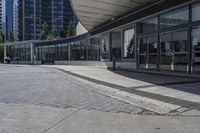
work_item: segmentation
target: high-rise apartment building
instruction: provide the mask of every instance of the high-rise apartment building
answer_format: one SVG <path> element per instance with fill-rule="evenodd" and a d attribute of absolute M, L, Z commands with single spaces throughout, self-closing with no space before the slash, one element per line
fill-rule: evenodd
<path fill-rule="evenodd" d="M 34 40 L 39 38 L 41 31 L 43 23 L 47 23 L 49 30 L 50 31 L 55 30 L 53 31 L 61 32 L 62 30 L 67 31 L 67 26 L 71 20 L 75 28 L 76 27 L 77 21 L 71 7 L 70 0 L 14 0 L 14 30 L 15 38 L 18 40 Z"/>
<path fill-rule="evenodd" d="M 6 40 L 8 40 L 9 36 L 13 33 L 13 0 L 1 0 L 1 24 L 2 30 Z"/>
<path fill-rule="evenodd" d="M 22 40 L 23 36 L 22 38 L 23 31 L 22 33 L 22 24 L 23 26 L 22 21 L 23 23 L 22 18 L 23 18 L 22 15 L 22 0 L 14 0 L 13 5 L 13 28 L 14 36 L 15 40 Z"/>
<path fill-rule="evenodd" d="M 3 19 L 2 14 L 2 0 L 0 0 L 0 30 L 2 30 L 2 17 Z"/>

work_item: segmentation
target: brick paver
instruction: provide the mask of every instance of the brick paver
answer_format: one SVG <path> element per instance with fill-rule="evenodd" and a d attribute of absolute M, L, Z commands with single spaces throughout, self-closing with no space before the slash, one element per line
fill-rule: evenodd
<path fill-rule="evenodd" d="M 138 113 L 145 111 L 141 108 L 119 100 L 110 97 L 97 92 L 93 91 L 87 88 L 92 86 L 86 86 L 76 82 L 81 82 L 75 79 L 71 79 L 70 75 L 64 77 L 61 73 L 53 69 L 47 68 L 43 68 L 32 66 L 0 65 L 0 102 L 7 103 L 27 104 L 31 104 L 45 106 L 49 106 L 65 108 L 72 107 L 79 109 L 92 110 L 96 110 L 108 112 L 113 112 Z"/>

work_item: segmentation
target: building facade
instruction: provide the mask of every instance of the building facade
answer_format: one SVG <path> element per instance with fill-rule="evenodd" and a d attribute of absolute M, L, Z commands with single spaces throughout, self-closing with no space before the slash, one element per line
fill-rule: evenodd
<path fill-rule="evenodd" d="M 0 0 L 0 28 L 2 31 L 2 0 Z"/>
<path fill-rule="evenodd" d="M 5 39 L 5 41 L 9 39 L 11 35 L 12 37 L 13 35 L 13 0 L 1 0 L 2 2 L 1 7 L 2 5 L 2 10 L 1 8 L 2 14 L 2 19 L 1 17 L 2 25 L 2 29 Z"/>
<path fill-rule="evenodd" d="M 67 31 L 67 27 L 70 22 L 72 22 L 74 26 L 75 27 L 77 23 L 77 20 L 72 10 L 69 0 L 14 0 L 14 19 L 15 17 L 14 23 L 16 31 L 14 29 L 16 40 L 34 40 L 39 39 L 42 27 L 43 24 L 47 23 L 49 31 L 50 32 L 52 31 L 57 32 L 58 35 L 61 31 L 65 32 Z"/>
<path fill-rule="evenodd" d="M 109 16 L 104 16 L 99 20 L 94 22 L 96 15 L 91 16 L 87 16 L 89 11 L 81 12 L 78 9 L 87 10 L 74 5 L 74 11 L 78 8 L 76 14 L 81 22 L 90 32 L 90 36 L 86 36 L 83 38 L 76 40 L 76 36 L 74 39 L 54 42 L 42 42 L 34 46 L 34 50 L 35 60 L 45 63 L 52 62 L 57 63 L 55 62 L 76 61 L 85 61 L 96 60 L 106 62 L 111 62 L 115 59 L 120 64 L 119 68 L 128 68 L 133 70 L 135 69 L 147 71 L 166 71 L 188 73 L 200 73 L 200 14 L 199 16 L 200 8 L 200 4 L 198 0 L 178 0 L 176 1 L 168 0 L 162 1 L 155 1 L 138 6 L 135 10 L 128 13 L 123 16 L 116 18 L 115 14 L 110 14 Z M 91 8 L 91 14 L 94 14 L 96 8 Z M 89 17 L 95 18 L 91 23 Z M 108 17 L 109 21 L 104 23 L 106 17 Z M 79 0 L 74 0 L 74 4 L 78 3 Z M 92 5 L 90 2 L 90 4 L 86 2 L 85 4 Z M 96 10 L 96 14 L 100 14 Z M 124 6 L 125 3 L 120 3 Z M 137 5 L 132 3 L 132 6 Z M 100 7 L 106 7 L 104 6 L 100 6 L 96 3 Z M 101 25 L 96 25 L 99 24 L 105 24 Z M 77 4 L 82 6 L 81 4 Z"/>

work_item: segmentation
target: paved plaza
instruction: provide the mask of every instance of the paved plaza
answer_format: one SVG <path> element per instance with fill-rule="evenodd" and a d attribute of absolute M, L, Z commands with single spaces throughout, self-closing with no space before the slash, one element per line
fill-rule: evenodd
<path fill-rule="evenodd" d="M 93 86 L 87 86 L 81 83 L 77 80 L 69 75 L 64 75 L 60 72 L 54 69 L 37 67 L 31 66 L 0 66 L 0 75 L 1 73 L 0 80 L 0 102 L 5 103 L 26 104 L 30 104 L 44 106 L 48 106 L 66 108 L 71 107 L 79 109 L 90 110 L 96 110 L 108 112 L 115 112 L 136 113 L 140 113 L 144 111 L 143 109 L 133 105 L 127 103 L 96 92 L 89 89 Z"/>
<path fill-rule="evenodd" d="M 199 85 L 200 83 L 197 78 L 155 75 L 133 72 L 118 71 L 114 72 L 106 69 L 96 67 L 76 66 L 44 66 L 14 65 L 0 65 L 0 133 L 67 133 L 100 133 L 104 132 L 115 133 L 122 133 L 120 132 L 130 133 L 134 131 L 136 133 L 153 133 L 157 132 L 168 133 L 180 133 L 178 132 L 186 133 L 190 132 L 195 133 L 199 133 L 200 114 Z"/>
<path fill-rule="evenodd" d="M 96 87 L 95 90 L 105 94 L 142 107 L 147 108 L 152 111 L 156 112 L 160 114 L 166 114 L 172 112 L 177 112 L 177 114 L 181 114 L 182 112 L 194 110 L 200 111 L 200 87 L 199 89 L 200 81 L 199 77 L 186 76 L 184 73 L 183 76 L 175 76 L 163 75 L 140 73 L 136 72 L 118 71 L 113 72 L 113 71 L 97 67 L 79 66 L 71 66 L 55 65 L 53 66 L 42 66 L 45 67 L 56 68 L 66 73 L 79 78 L 83 80 L 79 80 L 91 84 Z"/>

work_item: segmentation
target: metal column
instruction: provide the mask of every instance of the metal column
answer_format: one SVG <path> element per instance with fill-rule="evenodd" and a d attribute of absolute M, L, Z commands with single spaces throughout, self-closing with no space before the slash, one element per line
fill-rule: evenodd
<path fill-rule="evenodd" d="M 6 63 L 5 59 L 7 56 L 7 46 L 8 45 L 4 44 L 4 59 L 3 57 L 4 63 Z"/>

